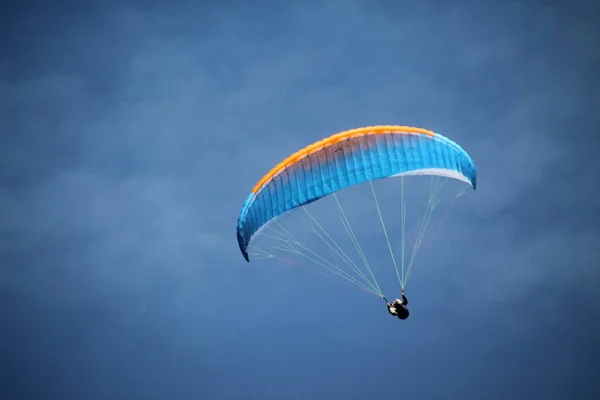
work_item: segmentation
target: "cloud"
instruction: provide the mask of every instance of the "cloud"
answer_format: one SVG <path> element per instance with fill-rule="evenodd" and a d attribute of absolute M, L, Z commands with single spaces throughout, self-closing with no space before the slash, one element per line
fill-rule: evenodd
<path fill-rule="evenodd" d="M 461 398 L 526 395 L 548 398 L 581 389 L 598 390 L 586 377 L 593 366 L 595 335 L 598 223 L 597 142 L 598 76 L 597 5 L 524 3 L 354 2 L 246 4 L 208 6 L 177 4 L 40 4 L 36 12 L 14 12 L 0 45 L 7 56 L 0 66 L 0 301 L 3 318 L 3 348 L 11 367 L 9 390 L 17 397 L 38 396 L 135 397 L 271 398 L 389 396 L 400 392 L 430 398 L 459 392 Z M 474 158 L 478 168 L 479 190 L 461 198 L 411 279 L 411 324 L 397 325 L 366 295 L 295 269 L 271 263 L 244 262 L 235 243 L 234 224 L 243 201 L 258 178 L 290 153 L 325 136 L 351 128 L 379 123 L 408 124 L 435 130 L 459 142 Z M 344 206 L 355 213 L 366 249 L 392 292 L 395 278 L 376 215 L 365 186 L 362 195 L 343 196 Z M 392 234 L 397 235 L 394 202 L 398 195 L 398 180 L 376 184 Z M 228 384 L 233 376 L 245 387 L 243 393 Z M 406 369 L 407 381 L 397 375 Z"/>

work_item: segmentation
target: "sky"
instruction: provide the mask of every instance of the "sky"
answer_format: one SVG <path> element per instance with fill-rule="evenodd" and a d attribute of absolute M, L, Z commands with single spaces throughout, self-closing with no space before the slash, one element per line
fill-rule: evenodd
<path fill-rule="evenodd" d="M 0 398 L 4 400 L 305 399 L 600 399 L 600 251 L 600 162 L 598 158 L 600 119 L 600 3 L 591 1 L 253 1 L 22 1 L 0 5 Z M 462 144 L 477 164 L 478 188 L 461 198 L 407 287 L 411 316 L 403 322 L 389 316 L 381 300 L 350 287 L 271 260 L 244 262 L 234 234 L 238 213 L 251 188 L 270 169 L 289 154 L 332 133 L 377 124 L 411 125 L 439 132 Z M 384 251 L 370 258 L 380 271 L 394 269 Z M 377 186 L 381 198 L 397 196 L 397 183 Z M 361 204 L 350 197 L 346 207 L 360 211 Z"/>

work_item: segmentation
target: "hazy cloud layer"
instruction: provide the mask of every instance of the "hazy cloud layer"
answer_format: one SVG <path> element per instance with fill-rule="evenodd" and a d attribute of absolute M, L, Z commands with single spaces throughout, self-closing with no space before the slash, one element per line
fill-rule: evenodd
<path fill-rule="evenodd" d="M 327 399 L 408 398 L 493 399 L 509 398 L 590 399 L 599 397 L 598 306 L 600 215 L 598 141 L 600 98 L 599 6 L 593 2 L 370 2 L 357 0 L 324 2 L 197 3 L 123 2 L 28 2 L 1 6 L 0 40 L 0 399 Z M 479 189 L 460 200 L 408 288 L 412 315 L 405 323 L 390 319 L 381 301 L 303 271 L 265 262 L 245 263 L 235 243 L 234 226 L 241 205 L 254 183 L 284 156 L 328 134 L 372 124 L 407 124 L 439 131 L 460 143 L 476 159 Z M 382 198 L 397 196 L 397 184 L 377 186 Z M 371 262 L 389 273 L 388 257 Z M 362 205 L 349 197 L 347 207 L 357 209 Z"/>

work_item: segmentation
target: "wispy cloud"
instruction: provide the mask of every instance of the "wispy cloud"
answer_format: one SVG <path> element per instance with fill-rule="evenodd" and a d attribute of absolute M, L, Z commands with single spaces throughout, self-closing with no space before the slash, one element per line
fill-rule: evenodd
<path fill-rule="evenodd" d="M 0 71 L 0 305 L 3 328 L 1 348 L 10 369 L 2 373 L 1 398 L 113 398 L 361 398 L 403 395 L 415 398 L 462 398 L 593 398 L 599 386 L 587 378 L 594 365 L 598 307 L 594 305 L 598 272 L 598 142 L 598 6 L 593 2 L 564 5 L 535 2 L 311 2 L 196 5 L 104 2 L 83 7 L 67 1 L 3 13 Z M 439 131 L 460 143 L 476 159 L 479 186 L 456 206 L 410 285 L 411 319 L 402 324 L 390 320 L 381 304 L 357 291 L 278 264 L 243 261 L 234 238 L 235 219 L 246 194 L 260 177 L 291 152 L 335 132 L 371 124 L 407 124 Z M 380 229 L 370 210 L 355 222 L 366 233 Z M 377 186 L 380 198 L 397 196 L 397 182 Z M 382 270 L 391 266 L 387 255 L 372 260 Z M 361 204 L 346 195 L 347 207 L 359 212 Z"/>

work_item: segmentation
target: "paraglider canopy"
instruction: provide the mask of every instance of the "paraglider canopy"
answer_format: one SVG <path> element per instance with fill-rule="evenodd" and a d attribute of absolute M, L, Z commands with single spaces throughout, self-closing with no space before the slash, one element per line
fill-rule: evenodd
<path fill-rule="evenodd" d="M 245 259 L 249 261 L 248 247 L 253 236 L 268 222 L 288 211 L 308 204 L 345 188 L 378 179 L 411 175 L 428 175 L 452 178 L 466 183 L 476 189 L 476 168 L 469 154 L 459 145 L 442 135 L 425 129 L 406 126 L 385 125 L 360 128 L 339 133 L 314 143 L 292 154 L 276 166 L 257 182 L 242 207 L 237 222 L 237 238 L 240 250 Z"/>

